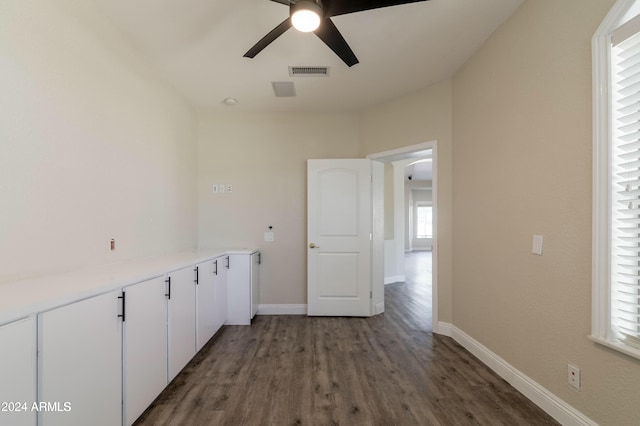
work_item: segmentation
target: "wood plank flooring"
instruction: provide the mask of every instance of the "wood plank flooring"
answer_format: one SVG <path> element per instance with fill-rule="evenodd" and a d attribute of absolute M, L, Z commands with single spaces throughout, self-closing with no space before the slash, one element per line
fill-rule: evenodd
<path fill-rule="evenodd" d="M 540 425 L 557 423 L 450 338 L 431 334 L 430 253 L 407 255 L 407 281 L 385 286 L 385 314 L 370 318 L 350 318 L 290 316 L 257 316 L 251 326 L 225 326 L 174 380 L 138 420 L 135 425 L 445 425 Z"/>

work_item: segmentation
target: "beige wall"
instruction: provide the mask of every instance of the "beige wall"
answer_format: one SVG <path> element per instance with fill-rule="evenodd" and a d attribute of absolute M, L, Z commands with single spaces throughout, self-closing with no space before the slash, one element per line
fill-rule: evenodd
<path fill-rule="evenodd" d="M 306 304 L 306 160 L 313 158 L 358 158 L 358 131 L 357 118 L 348 114 L 334 115 L 310 114 L 252 114 L 230 110 L 224 113 L 203 110 L 200 116 L 198 153 L 200 206 L 199 215 L 199 240 L 202 247 L 225 245 L 236 245 L 259 248 L 263 252 L 260 304 Z M 211 186 L 215 183 L 233 183 L 233 194 L 212 194 Z M 271 243 L 263 242 L 263 233 L 272 225 L 276 240 Z"/>
<path fill-rule="evenodd" d="M 614 1 L 608 0 L 529 0 L 491 38 L 453 79 L 454 240 L 453 289 L 454 324 L 546 388 L 603 425 L 637 425 L 640 418 L 640 362 L 603 348 L 589 341 L 591 314 L 591 70 L 590 38 Z M 582 391 L 577 393 L 567 386 L 567 363 L 573 363 L 582 369 Z M 536 256 L 531 253 L 533 233 L 544 235 L 544 255 Z"/>
<path fill-rule="evenodd" d="M 196 242 L 197 210 L 196 125 L 194 112 L 182 99 L 156 79 L 148 67 L 142 64 L 89 2 L 78 0 L 39 1 L 3 0 L 0 4 L 0 197 L 0 282 L 25 277 L 193 247 Z M 116 239 L 116 252 L 110 253 L 108 249 L 111 237 Z"/>
<path fill-rule="evenodd" d="M 452 201 L 452 80 L 446 80 L 427 88 L 364 111 L 360 114 L 360 154 L 366 155 L 417 144 L 437 140 L 438 196 L 438 266 L 438 311 L 439 321 L 450 323 L 452 319 L 451 295 L 452 229 L 451 215 Z"/>
<path fill-rule="evenodd" d="M 264 253 L 260 304 L 306 304 L 306 158 L 356 157 L 433 140 L 438 140 L 439 320 L 454 324 L 558 396 L 601 424 L 636 424 L 640 414 L 640 362 L 589 342 L 591 297 L 591 102 L 590 37 L 614 0 L 529 0 L 501 27 L 454 78 L 356 114 L 325 115 L 240 113 L 236 111 L 196 113 L 143 64 L 88 1 L 78 0 L 39 2 L 7 0 L 0 2 L 0 150 L 0 281 L 194 247 L 198 238 L 201 246 L 233 245 L 259 247 Z M 583 369 L 583 391 L 573 392 L 565 382 L 568 361 Z M 544 256 L 531 255 L 532 233 L 544 234 Z M 210 190 L 213 183 L 233 184 L 233 193 L 213 195 Z M 276 242 L 263 243 L 263 232 L 272 224 Z M 109 238 L 117 239 L 116 253 L 107 252 Z"/>

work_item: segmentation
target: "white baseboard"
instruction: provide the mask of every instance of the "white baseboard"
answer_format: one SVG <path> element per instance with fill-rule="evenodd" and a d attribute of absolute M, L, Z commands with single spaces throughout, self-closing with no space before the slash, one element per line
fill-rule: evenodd
<path fill-rule="evenodd" d="M 307 315 L 307 304 L 259 304 L 257 315 Z M 384 303 L 378 303 L 375 307 L 375 314 L 380 314 L 384 312 Z"/>
<path fill-rule="evenodd" d="M 560 423 L 565 426 L 598 426 L 595 422 L 523 373 L 476 340 L 452 324 L 437 323 L 437 333 L 450 336 L 520 392 Z"/>
<path fill-rule="evenodd" d="M 404 282 L 405 280 L 405 275 L 398 275 L 394 276 L 384 277 L 384 283 L 385 285 L 398 282 Z"/>
<path fill-rule="evenodd" d="M 307 315 L 307 304 L 259 304 L 257 315 Z"/>
<path fill-rule="evenodd" d="M 438 322 L 433 326 L 433 331 L 434 333 L 446 336 L 451 337 L 452 330 L 452 326 L 450 323 Z"/>

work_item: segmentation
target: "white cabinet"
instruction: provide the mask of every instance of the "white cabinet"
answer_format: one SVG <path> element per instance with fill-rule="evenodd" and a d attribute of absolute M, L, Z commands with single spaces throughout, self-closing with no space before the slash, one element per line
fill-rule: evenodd
<path fill-rule="evenodd" d="M 251 254 L 251 274 L 250 278 L 251 286 L 251 319 L 255 316 L 258 310 L 260 294 L 259 290 L 260 284 L 260 274 L 261 254 L 260 252 L 256 252 Z"/>
<path fill-rule="evenodd" d="M 55 285 L 44 279 L 31 282 L 26 294 L 56 288 L 51 304 L 38 312 L 22 312 L 23 319 L 5 316 L 7 323 L 0 325 L 0 403 L 16 403 L 29 412 L 19 411 L 14 404 L 11 412 L 0 412 L 0 424 L 53 426 L 58 425 L 131 425 L 167 385 L 224 324 L 249 324 L 257 311 L 259 299 L 259 252 L 238 251 L 223 255 L 218 251 L 204 255 L 180 254 L 170 259 L 148 260 L 111 267 L 53 278 Z M 28 302 L 29 296 L 15 299 L 24 305 Z M 66 281 L 70 281 L 69 289 L 64 289 Z M 32 410 L 34 402 L 38 402 L 37 410 Z M 167 271 L 173 271 L 159 277 L 152 278 Z"/>
<path fill-rule="evenodd" d="M 225 323 L 227 316 L 227 270 L 228 256 L 221 256 L 209 261 L 196 265 L 198 283 L 197 288 L 197 352 L 206 344 Z"/>
<path fill-rule="evenodd" d="M 229 255 L 228 264 L 228 277 L 227 281 L 228 303 L 227 324 L 232 325 L 250 325 L 252 319 L 257 312 L 259 300 L 259 266 L 261 259 L 260 252 L 248 252 L 244 253 L 237 253 Z"/>
<path fill-rule="evenodd" d="M 196 350 L 199 351 L 209 340 L 214 335 L 217 330 L 215 279 L 215 264 L 213 259 L 196 265 L 197 293 L 197 341 Z"/>
<path fill-rule="evenodd" d="M 36 412 L 31 410 L 36 397 L 36 320 L 33 316 L 0 326 L 0 405 L 0 424 L 23 426 L 34 426 L 36 422 Z"/>
<path fill-rule="evenodd" d="M 215 327 L 217 332 L 225 323 L 227 319 L 227 272 L 228 270 L 225 265 L 227 261 L 227 256 L 221 256 L 213 260 L 214 271 L 215 307 Z"/>
<path fill-rule="evenodd" d="M 168 319 L 168 381 L 172 380 L 192 358 L 196 352 L 196 295 L 195 272 L 194 267 L 192 266 L 169 273 L 167 277 Z"/>
<path fill-rule="evenodd" d="M 161 392 L 167 386 L 167 301 L 164 277 L 160 277 L 127 287 L 123 290 L 125 298 L 123 325 L 123 389 L 124 425 L 131 425 Z"/>
<path fill-rule="evenodd" d="M 40 354 L 39 363 L 39 400 L 50 404 L 48 409 L 40 412 L 40 424 L 47 426 L 64 425 L 101 425 L 110 426 L 122 424 L 122 328 L 120 291 L 115 291 L 94 297 L 43 313 L 39 315 Z"/>

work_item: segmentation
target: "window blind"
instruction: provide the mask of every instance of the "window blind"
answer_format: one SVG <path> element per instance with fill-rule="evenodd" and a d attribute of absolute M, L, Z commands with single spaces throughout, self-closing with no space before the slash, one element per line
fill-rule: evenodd
<path fill-rule="evenodd" d="M 620 342 L 633 347 L 640 348 L 640 33 L 626 31 L 624 39 L 614 34 L 612 52 L 612 118 L 613 136 L 612 140 L 611 235 L 611 328 L 615 336 Z"/>

